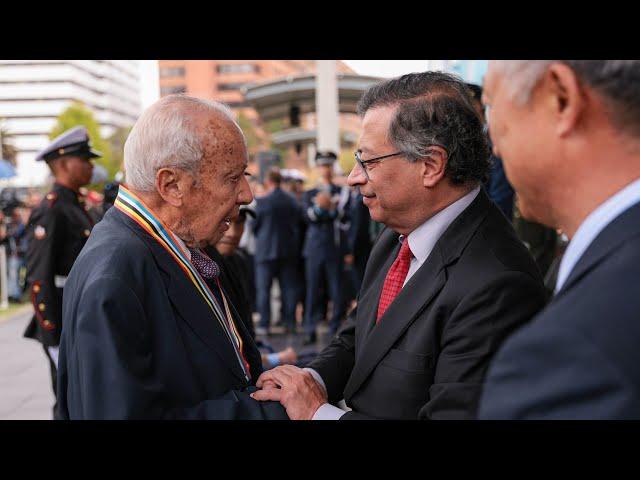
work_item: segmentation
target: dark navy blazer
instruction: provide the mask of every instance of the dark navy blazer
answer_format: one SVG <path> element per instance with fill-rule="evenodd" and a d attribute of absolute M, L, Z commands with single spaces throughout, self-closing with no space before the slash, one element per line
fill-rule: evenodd
<path fill-rule="evenodd" d="M 302 217 L 302 213 L 299 203 L 290 195 L 279 188 L 277 188 L 267 195 L 257 199 L 256 216 L 253 225 L 253 231 L 256 237 L 256 246 L 255 261 L 259 262 L 289 258 L 293 259 L 298 258 L 300 238 L 300 225 Z"/>
<path fill-rule="evenodd" d="M 595 239 L 576 264 L 565 283 L 549 305 L 534 320 L 507 340 L 491 364 L 478 415 L 486 419 L 640 419 L 640 204 L 636 204 L 612 221 Z"/>
<path fill-rule="evenodd" d="M 236 314 L 236 325 L 243 339 L 245 355 L 251 367 L 252 381 L 247 382 L 229 339 L 202 298 L 167 251 L 138 225 L 116 208 L 112 208 L 95 228 L 73 267 L 64 288 L 63 315 L 65 320 L 60 348 L 58 379 L 59 417 L 63 419 L 253 419 L 286 418 L 284 410 L 276 402 L 260 403 L 248 397 L 261 371 L 260 353 Z"/>

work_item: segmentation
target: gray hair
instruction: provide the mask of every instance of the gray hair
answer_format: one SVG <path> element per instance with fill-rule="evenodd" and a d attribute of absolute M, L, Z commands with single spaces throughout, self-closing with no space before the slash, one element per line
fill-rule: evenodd
<path fill-rule="evenodd" d="M 552 63 L 562 63 L 570 67 L 581 81 L 601 95 L 610 113 L 611 122 L 621 131 L 627 131 L 636 136 L 640 135 L 640 60 L 503 60 L 493 62 L 497 68 L 509 81 L 511 98 L 521 105 L 529 101 L 532 91 Z"/>
<path fill-rule="evenodd" d="M 124 165 L 127 185 L 136 190 L 148 192 L 155 189 L 155 177 L 158 170 L 167 167 L 174 167 L 186 170 L 195 176 L 198 172 L 204 152 L 202 144 L 203 140 L 197 133 L 194 125 L 186 114 L 189 111 L 220 113 L 237 126 L 232 111 L 225 105 L 217 102 L 181 95 L 169 95 L 161 99 L 148 108 L 137 120 L 124 145 Z"/>
<path fill-rule="evenodd" d="M 393 145 L 405 154 L 405 158 L 410 162 L 415 162 L 428 155 L 432 145 L 437 145 L 447 150 L 448 158 L 444 174 L 456 185 L 481 182 L 487 178 L 490 166 L 490 154 L 482 122 L 473 104 L 471 91 L 459 77 L 447 73 L 430 71 L 426 72 L 409 74 L 377 84 L 364 93 L 358 104 L 358 113 L 362 116 L 369 110 L 377 107 L 398 105 L 397 111 L 389 129 L 389 139 Z"/>

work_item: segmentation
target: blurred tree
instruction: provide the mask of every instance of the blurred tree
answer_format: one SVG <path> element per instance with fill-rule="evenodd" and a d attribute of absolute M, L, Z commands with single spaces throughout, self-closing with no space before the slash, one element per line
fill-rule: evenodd
<path fill-rule="evenodd" d="M 118 168 L 116 170 L 124 171 L 124 145 L 130 132 L 133 127 L 123 127 L 117 128 L 114 132 L 108 139 L 109 146 L 111 150 L 112 159 L 111 162 Z"/>
<path fill-rule="evenodd" d="M 247 140 L 247 147 L 249 152 L 253 153 L 261 148 L 263 143 L 257 130 L 251 119 L 246 116 L 242 111 L 239 111 L 237 117 L 237 121 Z"/>
<path fill-rule="evenodd" d="M 11 165 L 16 166 L 17 158 L 17 149 L 12 143 L 11 139 L 11 135 L 4 126 L 0 124 L 0 136 L 1 140 L 0 153 L 0 158 L 1 158 L 9 162 Z"/>
<path fill-rule="evenodd" d="M 107 171 L 109 175 L 109 179 L 113 179 L 113 177 L 119 168 L 119 164 L 114 163 L 109 143 L 103 139 L 100 133 L 100 126 L 94 116 L 93 112 L 81 102 L 74 102 L 59 115 L 56 123 L 49 136 L 51 140 L 67 130 L 77 126 L 83 126 L 87 129 L 91 142 L 93 148 L 101 152 L 103 156 L 93 160 L 98 164 L 102 165 Z"/>
<path fill-rule="evenodd" d="M 342 149 L 339 155 L 338 161 L 340 166 L 345 174 L 346 176 L 350 173 L 353 168 L 355 164 L 355 160 L 353 150 L 353 148 L 349 148 L 347 149 Z"/>

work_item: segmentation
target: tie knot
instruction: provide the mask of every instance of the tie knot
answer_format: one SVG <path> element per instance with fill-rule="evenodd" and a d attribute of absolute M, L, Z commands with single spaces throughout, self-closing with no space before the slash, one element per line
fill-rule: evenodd
<path fill-rule="evenodd" d="M 217 263 L 209 257 L 199 249 L 192 248 L 188 248 L 191 254 L 191 263 L 195 266 L 197 270 L 204 278 L 211 279 L 218 277 L 220 273 L 220 269 Z"/>
<path fill-rule="evenodd" d="M 409 261 L 413 256 L 413 254 L 410 248 L 408 240 L 408 237 L 404 237 L 401 246 L 399 253 L 399 257 L 408 259 Z"/>

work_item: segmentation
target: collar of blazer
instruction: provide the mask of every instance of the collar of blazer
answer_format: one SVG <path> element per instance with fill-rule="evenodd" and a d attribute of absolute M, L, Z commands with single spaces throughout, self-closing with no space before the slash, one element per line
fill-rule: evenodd
<path fill-rule="evenodd" d="M 138 225 L 124 214 L 116 209 L 113 209 L 120 220 L 133 230 L 133 232 L 145 242 L 154 258 L 156 264 L 162 272 L 168 297 L 178 316 L 188 323 L 196 335 L 217 354 L 234 375 L 245 383 L 244 374 L 239 364 L 233 347 L 230 340 L 213 316 L 212 311 L 176 262 L 164 248 Z M 247 343 L 247 335 L 239 320 L 236 320 L 236 326 L 243 336 L 243 342 Z"/>
<path fill-rule="evenodd" d="M 616 218 L 600 232 L 594 240 L 585 251 L 575 265 L 561 289 L 555 294 L 550 303 L 556 302 L 555 301 L 576 285 L 581 279 L 595 268 L 601 263 L 613 252 L 618 250 L 622 244 L 631 239 L 640 235 L 640 202 L 628 209 Z"/>
<path fill-rule="evenodd" d="M 390 229 L 384 230 L 372 251 L 358 305 L 356 324 L 356 342 L 358 354 L 353 370 L 344 392 L 345 398 L 350 398 L 362 384 L 384 356 L 440 291 L 446 283 L 446 268 L 458 259 L 489 211 L 490 202 L 482 188 L 474 201 L 458 216 L 440 238 L 428 258 L 412 277 L 391 304 L 375 327 L 375 319 L 380 296 L 386 275 L 399 250 L 398 234 Z"/>

